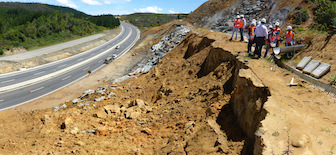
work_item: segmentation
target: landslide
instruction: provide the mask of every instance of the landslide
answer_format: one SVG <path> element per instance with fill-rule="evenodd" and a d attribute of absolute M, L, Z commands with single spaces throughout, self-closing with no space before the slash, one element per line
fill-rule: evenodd
<path fill-rule="evenodd" d="M 262 105 L 267 96 L 266 87 L 260 85 L 256 87 L 249 79 L 238 76 L 241 69 L 248 70 L 248 68 L 239 61 L 228 51 L 222 48 L 213 47 L 214 40 L 191 32 L 180 44 L 180 45 L 161 59 L 157 67 L 152 68 L 147 74 L 127 80 L 119 84 L 115 83 L 107 86 L 103 86 L 108 94 L 113 94 L 111 98 L 97 102 L 87 102 L 83 104 L 74 104 L 70 102 L 65 102 L 61 109 L 50 109 L 28 112 L 7 111 L 1 114 L 0 133 L 0 154 L 14 153 L 19 154 L 57 153 L 69 154 L 150 154 L 253 154 L 254 132 L 259 126 L 259 121 L 265 117 Z M 244 110 L 234 109 L 243 106 L 247 102 L 252 104 L 257 100 L 259 107 L 251 106 Z M 83 97 L 84 101 L 91 101 L 102 94 L 95 94 Z M 250 119 L 254 119 L 246 124 L 244 129 L 239 127 Z M 241 85 L 237 90 L 235 85 Z M 261 113 L 255 111 L 257 107 Z M 239 113 L 237 118 L 235 112 Z"/>

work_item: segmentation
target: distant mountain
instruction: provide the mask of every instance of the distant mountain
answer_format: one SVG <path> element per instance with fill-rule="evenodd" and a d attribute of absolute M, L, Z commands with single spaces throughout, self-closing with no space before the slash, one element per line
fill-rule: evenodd
<path fill-rule="evenodd" d="M 27 10 L 39 12 L 53 12 L 58 11 L 61 13 L 70 13 L 74 14 L 75 17 L 87 17 L 91 16 L 84 13 L 74 9 L 68 7 L 56 6 L 47 4 L 35 3 L 29 3 L 11 2 L 0 2 L 0 7 L 17 8 L 23 8 Z"/>

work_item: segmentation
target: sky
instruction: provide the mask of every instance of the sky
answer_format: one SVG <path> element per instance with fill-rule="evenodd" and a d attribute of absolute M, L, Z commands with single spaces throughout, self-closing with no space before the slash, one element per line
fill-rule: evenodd
<path fill-rule="evenodd" d="M 0 2 L 25 2 L 23 3 L 32 2 L 41 3 L 55 5 L 60 6 L 64 6 L 76 9 L 90 15 L 97 15 L 106 14 L 121 15 L 134 13 L 139 12 L 163 13 L 189 13 L 194 10 L 208 0 L 0 0 Z"/>

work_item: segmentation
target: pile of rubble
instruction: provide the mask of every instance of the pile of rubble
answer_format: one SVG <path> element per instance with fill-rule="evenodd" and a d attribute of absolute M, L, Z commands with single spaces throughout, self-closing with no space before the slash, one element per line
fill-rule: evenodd
<path fill-rule="evenodd" d="M 138 64 L 138 65 L 133 73 L 129 74 L 132 75 L 141 73 L 145 73 L 149 72 L 152 67 L 157 65 L 159 61 L 159 59 L 163 57 L 169 52 L 175 48 L 184 38 L 190 31 L 190 28 L 184 25 L 176 25 L 177 27 L 168 35 L 162 38 L 159 43 L 156 44 L 151 47 L 151 49 L 153 53 L 150 59 Z"/>

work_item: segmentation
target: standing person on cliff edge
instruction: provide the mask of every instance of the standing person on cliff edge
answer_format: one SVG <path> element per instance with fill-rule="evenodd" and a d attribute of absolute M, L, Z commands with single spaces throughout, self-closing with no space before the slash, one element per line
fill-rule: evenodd
<path fill-rule="evenodd" d="M 252 46 L 254 43 L 255 34 L 256 22 L 254 21 L 252 21 L 250 26 L 248 28 L 248 32 L 247 36 L 248 40 L 248 51 L 247 51 L 249 56 L 251 56 L 252 51 L 251 53 Z"/>
<path fill-rule="evenodd" d="M 237 41 L 238 30 L 240 26 L 240 17 L 238 14 L 236 18 L 234 21 L 234 29 L 233 27 L 232 35 L 229 41 L 232 41 L 232 39 L 234 35 L 235 32 L 236 34 L 236 39 Z"/>
<path fill-rule="evenodd" d="M 259 59 L 261 56 L 261 52 L 262 48 L 265 43 L 265 42 L 268 38 L 268 33 L 266 25 L 265 27 L 266 21 L 266 20 L 267 19 L 263 18 L 260 25 L 256 27 L 255 32 L 256 40 L 256 44 L 255 55 L 256 53 Z"/>
<path fill-rule="evenodd" d="M 244 17 L 244 15 L 240 15 L 240 24 L 239 31 L 240 29 L 241 40 L 239 41 L 243 42 L 244 40 L 244 34 L 243 36 L 244 29 L 246 26 L 246 21 Z"/>

